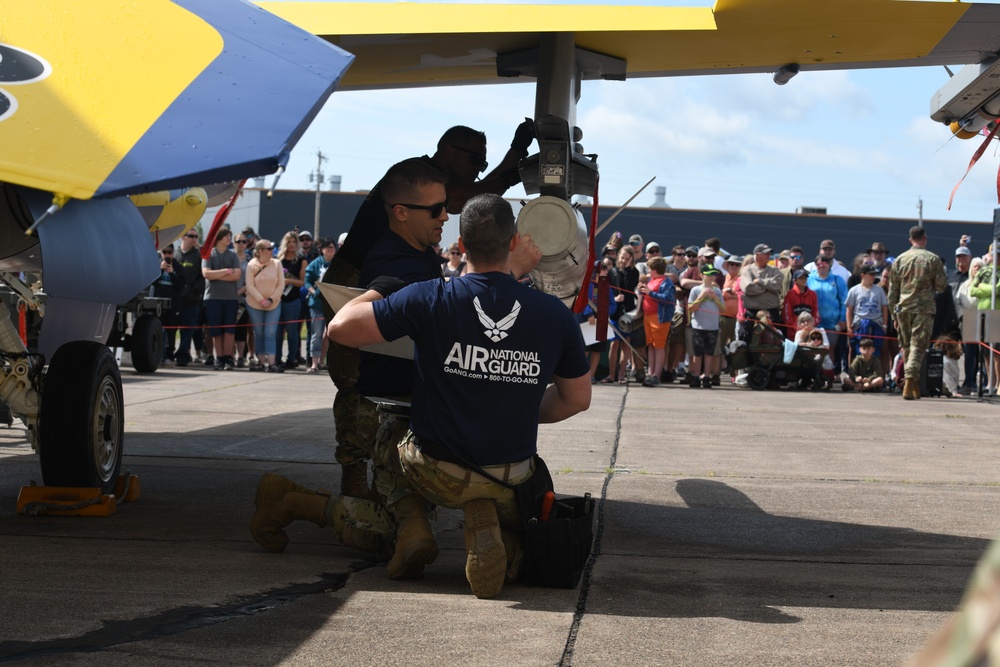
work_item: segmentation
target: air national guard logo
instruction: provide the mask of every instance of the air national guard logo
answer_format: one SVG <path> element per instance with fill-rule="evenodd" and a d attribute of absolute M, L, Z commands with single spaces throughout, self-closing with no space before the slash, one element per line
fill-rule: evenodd
<path fill-rule="evenodd" d="M 495 323 L 489 316 L 485 314 L 478 297 L 474 297 L 474 305 L 479 319 L 485 330 L 483 333 L 495 343 L 499 342 L 508 336 L 507 330 L 513 326 L 519 313 L 521 307 L 518 301 L 514 301 L 512 312 Z"/>
<path fill-rule="evenodd" d="M 3 86 L 18 85 L 39 81 L 47 77 L 51 72 L 51 66 L 43 59 L 24 50 L 0 43 L 0 121 L 5 120 L 16 112 L 18 106 L 16 98 L 4 89 Z"/>

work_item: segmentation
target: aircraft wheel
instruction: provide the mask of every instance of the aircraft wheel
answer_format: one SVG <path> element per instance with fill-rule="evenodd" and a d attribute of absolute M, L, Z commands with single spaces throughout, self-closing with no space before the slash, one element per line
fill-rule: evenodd
<path fill-rule="evenodd" d="M 763 390 L 767 389 L 770 382 L 770 373 L 766 369 L 758 367 L 753 367 L 748 370 L 748 374 L 746 379 L 748 387 L 754 390 Z"/>
<path fill-rule="evenodd" d="M 159 318 L 151 314 L 143 314 L 137 318 L 132 329 L 130 351 L 133 366 L 138 373 L 151 373 L 156 371 L 162 358 L 164 343 L 164 333 L 162 323 Z"/>
<path fill-rule="evenodd" d="M 40 461 L 44 483 L 49 486 L 100 487 L 105 494 L 113 491 L 120 469 L 123 451 L 124 410 L 121 380 L 115 357 L 108 347 L 92 341 L 75 341 L 63 345 L 55 353 L 44 378 L 39 415 L 39 439 Z"/>

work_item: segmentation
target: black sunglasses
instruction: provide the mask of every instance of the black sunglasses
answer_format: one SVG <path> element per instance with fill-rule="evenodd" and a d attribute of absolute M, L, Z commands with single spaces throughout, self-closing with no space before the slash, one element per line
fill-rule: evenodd
<path fill-rule="evenodd" d="M 409 209 L 421 210 L 425 210 L 429 212 L 431 217 L 438 218 L 448 206 L 448 199 L 431 205 L 419 205 L 403 203 L 394 204 L 393 206 L 402 206 Z"/>
<path fill-rule="evenodd" d="M 485 155 L 474 150 L 455 145 L 451 145 L 451 147 L 461 152 L 466 153 L 469 157 L 470 161 L 473 165 L 478 167 L 480 172 L 485 171 L 488 166 L 488 163 Z"/>

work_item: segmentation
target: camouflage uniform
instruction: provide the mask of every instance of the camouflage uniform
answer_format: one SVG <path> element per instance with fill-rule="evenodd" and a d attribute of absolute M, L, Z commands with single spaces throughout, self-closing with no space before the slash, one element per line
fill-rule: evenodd
<path fill-rule="evenodd" d="M 512 490 L 474 473 L 470 475 L 468 480 L 454 475 L 439 468 L 437 460 L 422 453 L 417 446 L 416 437 L 412 432 L 406 432 L 403 440 L 399 442 L 396 458 L 402 466 L 402 470 L 411 483 L 418 488 L 422 496 L 437 505 L 453 508 L 462 508 L 468 501 L 486 498 L 494 501 L 501 526 L 506 529 L 516 531 L 522 528 L 522 519 Z M 528 473 L 508 479 L 510 484 L 517 485 L 529 480 L 534 472 L 533 462 Z M 502 480 L 504 466 L 483 466 L 485 471 Z"/>
<path fill-rule="evenodd" d="M 918 380 L 926 351 L 931 343 L 931 335 L 935 313 L 935 294 L 948 288 L 943 262 L 938 256 L 922 248 L 914 247 L 898 256 L 891 271 L 888 299 L 890 312 L 897 325 L 900 347 L 906 351 L 905 377 L 911 380 Z"/>
<path fill-rule="evenodd" d="M 358 405 L 363 399 L 355 388 L 359 374 L 360 356 L 358 350 L 329 341 L 327 360 L 328 371 L 337 389 L 333 404 L 336 440 L 335 460 L 343 466 L 365 461 L 369 458 L 365 446 L 371 439 L 366 440 L 358 421 Z M 322 282 L 353 287 L 358 286 L 359 270 L 350 264 L 335 256 L 324 274 Z M 333 320 L 333 312 L 328 303 L 324 300 L 324 310 L 327 321 Z M 375 426 L 368 432 L 373 436 Z"/>
<path fill-rule="evenodd" d="M 994 541 L 975 569 L 961 605 L 956 615 L 935 636 L 914 659 L 908 663 L 908 667 L 956 667 L 1000 664 L 1000 571 L 1000 541 Z"/>

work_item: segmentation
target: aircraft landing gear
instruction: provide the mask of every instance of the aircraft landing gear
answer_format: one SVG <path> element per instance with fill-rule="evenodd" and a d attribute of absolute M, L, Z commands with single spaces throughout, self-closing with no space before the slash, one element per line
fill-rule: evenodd
<path fill-rule="evenodd" d="M 124 420 L 123 395 L 119 369 L 113 354 L 106 346 L 91 341 L 74 341 L 61 346 L 52 358 L 45 376 L 38 419 L 38 447 L 44 483 L 49 486 L 71 486 L 100 487 L 103 493 L 112 493 L 119 474 L 123 452 Z"/>

